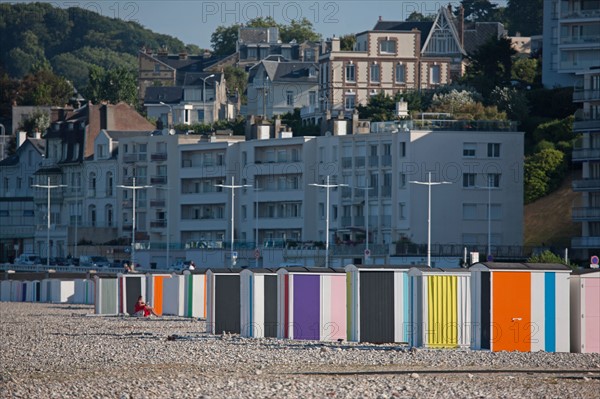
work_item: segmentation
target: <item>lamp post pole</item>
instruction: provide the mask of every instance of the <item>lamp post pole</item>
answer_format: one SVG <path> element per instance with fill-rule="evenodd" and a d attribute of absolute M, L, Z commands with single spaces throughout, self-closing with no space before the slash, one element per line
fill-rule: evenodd
<path fill-rule="evenodd" d="M 167 198 L 166 199 L 166 206 L 167 210 L 166 221 L 166 228 L 167 232 L 166 237 L 166 268 L 168 269 L 170 265 L 170 193 L 171 187 L 163 187 L 157 186 L 156 188 L 160 190 L 165 190 Z"/>
<path fill-rule="evenodd" d="M 47 254 L 46 261 L 48 269 L 50 265 L 50 240 L 51 218 L 51 189 L 57 188 L 68 187 L 65 185 L 50 185 L 50 176 L 47 176 L 47 185 L 42 185 L 36 184 L 31 187 L 43 188 L 47 189 L 47 241 Z"/>
<path fill-rule="evenodd" d="M 215 76 L 216 75 L 212 74 L 200 80 L 204 81 L 203 82 L 203 91 L 202 95 L 203 105 L 203 121 L 202 121 L 205 125 L 206 119 L 206 109 L 205 107 L 206 103 L 205 92 L 206 80 Z"/>
<path fill-rule="evenodd" d="M 231 185 L 220 184 L 216 184 L 215 186 L 224 188 L 231 189 L 231 252 L 230 250 L 231 258 L 231 264 L 233 268 L 235 266 L 236 260 L 234 257 L 234 214 L 235 216 L 234 207 L 234 193 L 236 188 L 251 187 L 251 185 L 234 185 L 234 177 L 232 174 L 231 179 Z"/>
<path fill-rule="evenodd" d="M 171 115 L 171 124 L 169 125 L 167 119 L 168 128 L 171 128 L 174 123 L 174 115 L 172 106 L 161 101 L 162 102 L 159 102 L 161 105 L 166 106 L 169 108 Z"/>
<path fill-rule="evenodd" d="M 366 218 L 365 222 L 366 236 L 366 246 L 364 256 L 365 260 L 365 264 L 368 264 L 368 260 L 370 255 L 369 246 L 369 190 L 373 189 L 373 187 L 366 186 L 368 187 L 355 187 L 353 188 L 364 190 L 365 192 L 365 204 L 366 214 L 365 218 Z"/>
<path fill-rule="evenodd" d="M 443 182 L 431 182 L 431 172 L 428 172 L 428 182 L 412 181 L 409 182 L 415 184 L 428 185 L 428 212 L 427 221 L 428 225 L 427 236 L 427 266 L 431 268 L 431 188 L 433 185 L 452 184 L 451 182 L 441 181 Z"/>
<path fill-rule="evenodd" d="M 327 175 L 326 184 L 319 184 L 313 183 L 308 185 L 324 188 L 326 189 L 326 245 L 325 264 L 325 268 L 329 267 L 329 215 L 330 189 L 340 187 L 348 187 L 348 184 L 330 184 L 330 177 L 331 176 Z"/>
<path fill-rule="evenodd" d="M 118 185 L 118 187 L 126 189 L 132 189 L 132 231 L 131 254 L 131 261 L 132 267 L 135 267 L 135 240 L 136 218 L 136 191 L 140 189 L 149 188 L 153 186 L 148 185 L 144 185 L 136 186 L 136 177 L 133 177 L 132 184 L 131 186 L 123 185 Z"/>

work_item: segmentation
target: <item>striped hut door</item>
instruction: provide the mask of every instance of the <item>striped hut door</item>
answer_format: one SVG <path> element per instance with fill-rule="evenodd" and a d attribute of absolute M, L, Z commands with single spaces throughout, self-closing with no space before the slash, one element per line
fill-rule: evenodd
<path fill-rule="evenodd" d="M 428 288 L 428 324 L 426 341 L 428 347 L 447 348 L 453 348 L 458 346 L 457 294 L 457 276 L 427 276 Z"/>

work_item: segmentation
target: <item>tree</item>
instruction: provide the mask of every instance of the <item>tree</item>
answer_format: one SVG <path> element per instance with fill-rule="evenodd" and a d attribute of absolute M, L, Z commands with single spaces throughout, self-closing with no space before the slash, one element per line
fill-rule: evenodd
<path fill-rule="evenodd" d="M 548 194 L 557 188 L 563 179 L 567 169 L 567 164 L 565 161 L 565 155 L 561 151 L 554 149 L 545 149 L 540 152 L 526 158 L 524 168 L 525 203 L 530 203 Z"/>
<path fill-rule="evenodd" d="M 218 26 L 214 32 L 212 33 L 210 42 L 213 49 L 213 54 L 218 56 L 222 56 L 229 55 L 235 53 L 236 49 L 236 44 L 238 37 L 238 31 L 241 25 L 235 24 L 228 27 L 222 26 Z"/>
<path fill-rule="evenodd" d="M 63 78 L 53 73 L 51 69 L 47 68 L 43 68 L 28 74 L 20 81 L 18 92 L 15 99 L 19 105 L 45 105 L 64 106 L 72 95 L 74 91 L 72 85 Z"/>
<path fill-rule="evenodd" d="M 529 258 L 527 260 L 528 263 L 548 263 L 563 264 L 568 266 L 572 268 L 576 268 L 576 265 L 571 263 L 563 258 L 555 254 L 549 250 L 546 250 L 536 255 L 533 255 Z"/>
<path fill-rule="evenodd" d="M 102 67 L 92 66 L 90 69 L 89 80 L 89 84 L 86 90 L 86 96 L 91 102 L 98 103 L 104 101 L 114 104 L 120 102 L 124 102 L 130 105 L 135 106 L 137 102 L 137 87 L 136 74 L 131 70 L 121 67 L 105 71 Z"/>
<path fill-rule="evenodd" d="M 490 93 L 490 101 L 497 106 L 500 111 L 506 112 L 509 119 L 521 122 L 529 116 L 529 104 L 525 94 L 513 88 L 505 87 L 497 87 Z"/>
<path fill-rule="evenodd" d="M 248 75 L 243 68 L 232 66 L 228 66 L 224 68 L 224 73 L 228 92 L 232 94 L 237 92 L 239 96 L 244 96 L 246 89 L 247 85 Z M 244 97 L 242 97 L 242 103 L 246 102 Z"/>
<path fill-rule="evenodd" d="M 470 57 L 471 64 L 468 66 L 466 80 L 481 93 L 484 97 L 488 97 L 491 91 L 497 86 L 503 86 L 510 80 L 512 68 L 512 58 L 516 53 L 512 46 L 510 39 L 504 38 L 499 39 L 492 37 L 478 48 Z"/>
<path fill-rule="evenodd" d="M 464 16 L 466 20 L 477 22 L 489 22 L 493 21 L 497 14 L 497 5 L 492 3 L 488 0 L 462 0 L 461 3 L 464 9 Z M 458 15 L 458 8 L 455 13 Z"/>
<path fill-rule="evenodd" d="M 432 100 L 431 105 L 428 110 L 429 112 L 450 113 L 455 119 L 470 120 L 506 120 L 506 114 L 499 112 L 496 106 L 484 106 L 481 102 L 476 101 L 477 93 L 473 93 L 465 90 L 459 91 L 454 89 L 447 93 L 434 94 Z"/>
<path fill-rule="evenodd" d="M 424 15 L 416 11 L 413 11 L 408 17 L 406 20 L 408 22 L 431 22 L 435 20 L 436 14 Z"/>
<path fill-rule="evenodd" d="M 292 20 L 289 25 L 279 25 L 281 39 L 283 43 L 288 43 L 295 39 L 299 43 L 306 41 L 317 41 L 321 40 L 321 35 L 316 32 L 315 31 L 311 22 L 305 17 L 300 20 Z"/>
<path fill-rule="evenodd" d="M 21 126 L 18 128 L 24 131 L 31 135 L 36 132 L 44 132 L 50 125 L 50 117 L 49 113 L 39 109 L 35 109 L 29 117 L 23 120 Z"/>
<path fill-rule="evenodd" d="M 360 105 L 356 107 L 359 113 L 359 117 L 362 119 L 368 119 L 375 122 L 380 121 L 386 121 L 398 119 L 395 113 L 395 99 L 382 92 L 379 93 L 370 97 L 366 106 Z"/>
<path fill-rule="evenodd" d="M 541 72 L 540 70 L 541 64 L 539 60 L 534 58 L 517 58 L 513 63 L 511 73 L 511 77 L 526 83 L 532 84 L 538 81 L 541 77 Z"/>
<path fill-rule="evenodd" d="M 354 46 L 356 42 L 356 36 L 353 34 L 347 34 L 340 37 L 340 47 L 341 51 L 353 51 Z"/>
<path fill-rule="evenodd" d="M 506 12 L 510 34 L 514 35 L 518 32 L 524 36 L 540 35 L 543 31 L 543 0 L 508 0 Z"/>

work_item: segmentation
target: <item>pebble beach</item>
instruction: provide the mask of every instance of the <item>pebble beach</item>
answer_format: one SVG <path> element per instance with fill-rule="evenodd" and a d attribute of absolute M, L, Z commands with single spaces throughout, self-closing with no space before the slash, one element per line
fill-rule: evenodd
<path fill-rule="evenodd" d="M 401 345 L 377 345 L 342 342 L 329 343 L 272 339 L 247 339 L 234 335 L 209 335 L 205 333 L 205 321 L 174 317 L 146 318 L 95 316 L 92 306 L 1 302 L 0 307 L 0 398 L 403 398 L 460 397 L 483 398 L 596 398 L 600 397 L 600 354 L 489 352 L 463 349 L 449 350 L 417 349 Z"/>

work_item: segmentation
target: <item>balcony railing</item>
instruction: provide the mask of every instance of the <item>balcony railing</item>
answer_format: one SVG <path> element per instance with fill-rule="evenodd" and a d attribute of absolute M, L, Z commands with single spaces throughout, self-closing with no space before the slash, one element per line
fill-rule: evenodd
<path fill-rule="evenodd" d="M 600 178 L 586 178 L 588 179 L 574 180 L 572 183 L 572 187 L 574 191 L 600 191 Z"/>
<path fill-rule="evenodd" d="M 600 18 L 600 9 L 592 9 L 588 10 L 565 10 L 561 11 L 560 19 L 575 19 L 596 18 Z"/>
<path fill-rule="evenodd" d="M 600 220 L 600 207 L 576 207 L 572 209 L 572 221 L 585 221 Z"/>
<path fill-rule="evenodd" d="M 135 178 L 135 183 L 137 185 L 143 185 L 147 184 L 147 177 L 145 176 L 139 176 Z M 123 184 L 126 185 L 133 185 L 134 181 L 133 180 L 134 178 L 132 177 L 124 177 L 123 180 Z"/>
<path fill-rule="evenodd" d="M 146 161 L 147 159 L 147 154 L 145 153 L 137 153 L 133 154 L 124 154 L 123 159 L 124 163 L 132 163 L 140 161 Z"/>
<path fill-rule="evenodd" d="M 596 160 L 600 159 L 600 148 L 574 148 L 572 154 L 572 159 L 575 161 L 579 161 Z"/>
<path fill-rule="evenodd" d="M 600 42 L 600 35 L 583 35 L 581 36 L 573 36 L 561 37 L 560 42 L 561 45 L 580 44 L 591 44 L 595 46 L 598 46 Z"/>
<path fill-rule="evenodd" d="M 383 155 L 381 156 L 382 166 L 386 167 L 387 166 L 391 166 L 392 164 L 392 159 L 391 155 Z"/>
<path fill-rule="evenodd" d="M 352 158 L 350 157 L 343 157 L 342 160 L 342 168 L 352 168 Z"/>
<path fill-rule="evenodd" d="M 600 119 L 586 119 L 582 120 L 576 120 L 573 124 L 573 130 L 576 131 L 582 131 L 593 130 L 595 129 L 600 131 Z"/>
<path fill-rule="evenodd" d="M 365 165 L 365 157 L 356 157 L 355 160 L 355 166 L 358 168 L 363 168 Z"/>
<path fill-rule="evenodd" d="M 590 237 L 576 237 L 572 238 L 571 245 L 572 248 L 600 248 L 600 237 L 588 236 Z"/>
<path fill-rule="evenodd" d="M 153 184 L 166 184 L 167 180 L 167 176 L 152 176 L 150 179 L 150 183 Z"/>
<path fill-rule="evenodd" d="M 150 222 L 150 227 L 153 228 L 164 228 L 166 227 L 167 221 L 164 219 L 159 219 Z"/>
<path fill-rule="evenodd" d="M 155 200 L 150 200 L 150 207 L 158 207 L 160 208 L 165 207 L 166 201 L 163 199 L 153 199 Z"/>
<path fill-rule="evenodd" d="M 597 90 L 588 89 L 590 90 L 575 90 L 573 94 L 573 102 L 590 101 L 595 101 L 600 100 L 600 90 L 596 89 Z"/>
<path fill-rule="evenodd" d="M 391 197 L 391 191 L 392 191 L 390 186 L 382 186 L 381 189 L 381 196 L 385 198 L 387 198 Z"/>
<path fill-rule="evenodd" d="M 350 227 L 352 224 L 352 218 L 349 216 L 345 216 L 341 217 L 341 223 L 342 227 Z"/>
<path fill-rule="evenodd" d="M 376 156 L 373 156 L 369 157 L 369 166 L 372 167 L 377 167 L 379 164 L 379 158 Z"/>
<path fill-rule="evenodd" d="M 152 153 L 151 156 L 151 160 L 154 161 L 166 161 L 168 156 L 166 152 L 159 152 L 155 153 Z"/>

